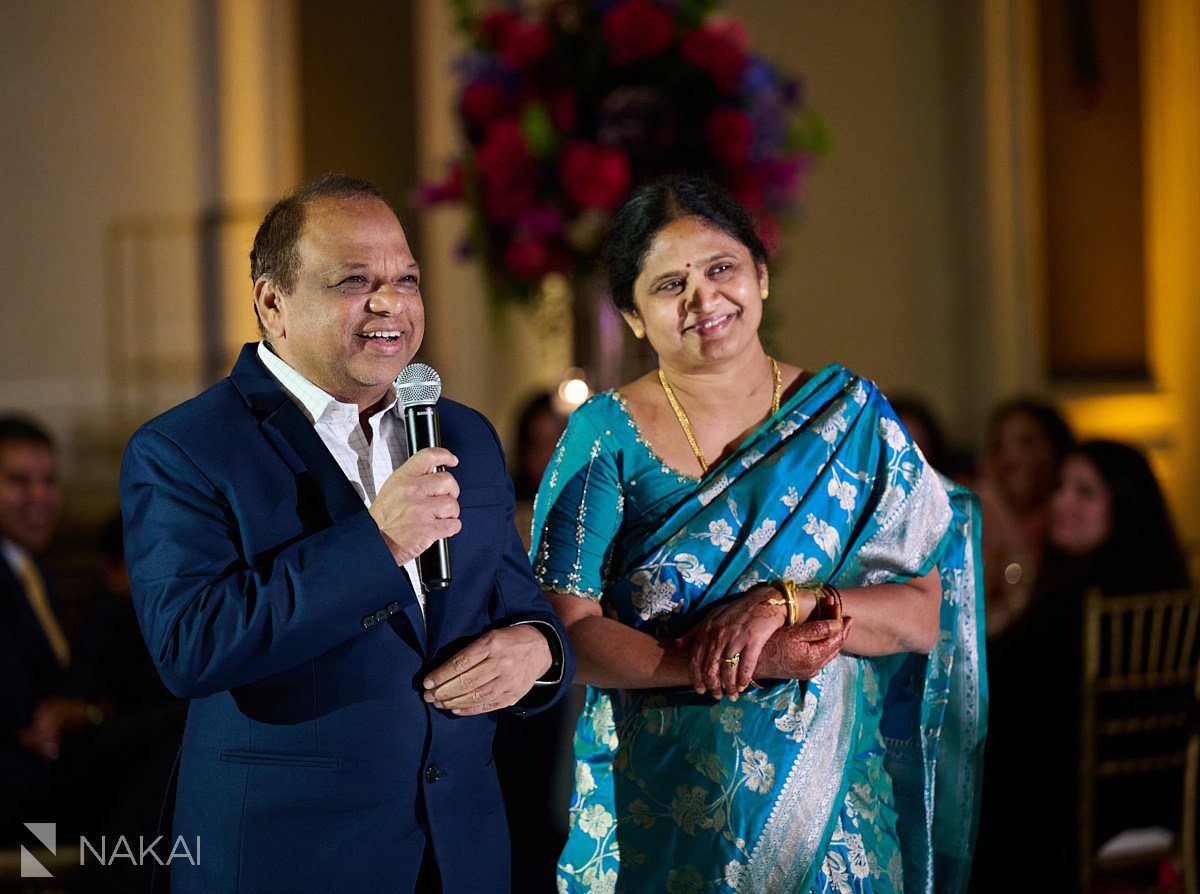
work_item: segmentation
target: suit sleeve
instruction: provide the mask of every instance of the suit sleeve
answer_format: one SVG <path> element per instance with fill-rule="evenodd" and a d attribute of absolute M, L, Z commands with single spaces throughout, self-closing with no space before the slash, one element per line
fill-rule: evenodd
<path fill-rule="evenodd" d="M 565 629 L 533 575 L 529 560 L 515 525 L 515 496 L 511 480 L 505 473 L 506 505 L 505 544 L 495 579 L 495 610 L 493 620 L 497 627 L 537 621 L 539 628 L 552 629 L 562 650 L 562 678 L 554 685 L 537 686 L 510 710 L 521 715 L 535 714 L 555 703 L 567 689 L 574 675 L 575 658 Z M 500 454 L 503 469 L 503 451 L 494 428 L 481 416 Z"/>
<path fill-rule="evenodd" d="M 199 698 L 260 680 L 305 662 L 361 633 L 376 613 L 395 614 L 416 600 L 406 573 L 397 566 L 366 509 L 327 528 L 281 547 L 274 555 L 250 562 L 243 556 L 232 506 L 175 442 L 153 430 L 142 429 L 128 445 L 121 471 L 121 499 L 126 555 L 139 622 L 151 654 L 167 688 L 180 697 Z"/>

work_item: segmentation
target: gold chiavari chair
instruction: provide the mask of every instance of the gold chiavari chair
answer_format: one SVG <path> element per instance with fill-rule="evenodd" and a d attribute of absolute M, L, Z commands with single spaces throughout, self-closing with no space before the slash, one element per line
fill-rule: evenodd
<path fill-rule="evenodd" d="M 1184 590 L 1109 598 L 1094 590 L 1085 596 L 1080 779 L 1080 847 L 1081 891 L 1090 893 L 1101 876 L 1155 867 L 1168 857 L 1181 869 L 1186 894 L 1197 894 L 1196 839 L 1197 775 L 1200 762 L 1200 728 L 1197 724 L 1197 707 L 1200 690 L 1197 659 L 1200 654 L 1200 592 Z M 1099 856 L 1096 824 L 1098 801 L 1115 780 L 1162 780 L 1165 773 L 1182 782 L 1177 809 L 1157 821 L 1176 831 L 1168 847 L 1112 858 Z M 1166 890 L 1150 885 L 1137 890 L 1151 891 Z"/>

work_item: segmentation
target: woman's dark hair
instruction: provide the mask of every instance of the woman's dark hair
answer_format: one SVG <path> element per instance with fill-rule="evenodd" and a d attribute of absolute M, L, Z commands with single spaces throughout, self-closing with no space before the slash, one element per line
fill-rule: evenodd
<path fill-rule="evenodd" d="M 1109 492 L 1111 504 L 1111 529 L 1105 541 L 1091 553 L 1075 560 L 1048 550 L 1047 565 L 1076 565 L 1085 585 L 1098 586 L 1108 594 L 1122 594 L 1188 587 L 1189 577 L 1187 563 L 1164 497 L 1152 470 L 1142 453 L 1132 446 L 1107 440 L 1091 440 L 1079 444 L 1067 453 L 1067 458 L 1080 457 L 1091 463 Z"/>
<path fill-rule="evenodd" d="M 1073 556 L 1051 545 L 1046 546 L 1043 568 L 1038 573 L 1038 587 L 1041 593 L 1082 592 L 1089 587 L 1098 587 L 1111 596 L 1188 587 L 1188 563 L 1153 470 L 1139 450 L 1110 440 L 1087 440 L 1067 452 L 1067 458 L 1077 456 L 1091 463 L 1109 493 L 1112 526 L 1102 544 L 1082 556 Z"/>
<path fill-rule="evenodd" d="M 511 475 L 517 500 L 533 499 L 537 492 L 544 469 L 527 470 L 526 457 L 533 446 L 534 434 L 534 426 L 540 417 L 547 415 L 561 419 L 564 428 L 566 419 L 556 407 L 551 392 L 540 392 L 532 397 L 523 407 L 518 417 L 516 437 L 516 449 L 511 457 Z"/>
<path fill-rule="evenodd" d="M 606 243 L 604 255 L 612 301 L 619 310 L 634 313 L 633 287 L 654 237 L 672 221 L 685 217 L 695 217 L 744 244 L 757 264 L 766 264 L 767 252 L 748 213 L 729 193 L 706 177 L 677 175 L 653 181 L 637 189 L 617 212 Z"/>
<path fill-rule="evenodd" d="M 1033 419 L 1041 429 L 1052 446 L 1057 464 L 1061 464 L 1062 460 L 1076 442 L 1069 426 L 1060 413 L 1051 405 L 1029 397 L 1020 397 L 1001 404 L 991 415 L 988 425 L 988 452 L 994 452 L 1000 428 L 1005 420 L 1014 415 L 1023 414 Z"/>

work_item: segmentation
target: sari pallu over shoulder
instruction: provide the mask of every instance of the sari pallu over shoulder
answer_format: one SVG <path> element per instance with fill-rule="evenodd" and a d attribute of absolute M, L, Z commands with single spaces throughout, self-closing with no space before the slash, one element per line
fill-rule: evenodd
<path fill-rule="evenodd" d="M 639 548 L 612 555 L 602 601 L 609 615 L 658 636 L 680 636 L 712 605 L 770 579 L 828 580 L 845 587 L 908 579 L 938 567 L 943 585 L 941 632 L 932 656 L 839 657 L 810 682 L 786 681 L 745 695 L 736 705 L 677 691 L 591 691 L 577 733 L 577 785 L 572 807 L 572 835 L 559 870 L 563 890 L 651 890 L 808 891 L 830 844 L 848 784 L 850 763 L 863 744 L 863 717 L 881 728 L 898 811 L 904 891 L 958 891 L 965 883 L 973 830 L 961 831 L 963 817 L 974 817 L 986 692 L 982 675 L 976 581 L 977 512 L 967 491 L 949 491 L 921 457 L 875 386 L 834 365 L 818 373 L 731 456 L 669 508 Z M 543 523 L 555 524 L 552 487 L 535 523 L 535 555 Z M 542 568 L 543 584 L 554 587 L 554 568 Z M 900 868 L 891 866 L 890 885 L 899 889 Z M 957 828 L 943 832 L 946 817 Z"/>

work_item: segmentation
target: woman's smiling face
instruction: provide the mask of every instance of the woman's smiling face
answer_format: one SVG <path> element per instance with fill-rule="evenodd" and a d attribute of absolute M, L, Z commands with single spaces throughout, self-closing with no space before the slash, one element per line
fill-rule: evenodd
<path fill-rule="evenodd" d="M 1108 538 L 1113 526 L 1113 502 L 1110 490 L 1094 464 L 1085 456 L 1073 455 L 1064 462 L 1060 484 L 1052 497 L 1048 536 L 1052 545 L 1071 555 L 1085 555 L 1101 547 Z"/>
<path fill-rule="evenodd" d="M 694 216 L 675 219 L 656 234 L 647 252 L 633 289 L 637 313 L 623 313 L 634 332 L 642 329 L 660 359 L 677 368 L 692 368 L 733 357 L 757 343 L 764 291 L 769 287 L 766 267 L 755 263 L 748 248 L 734 237 Z"/>

